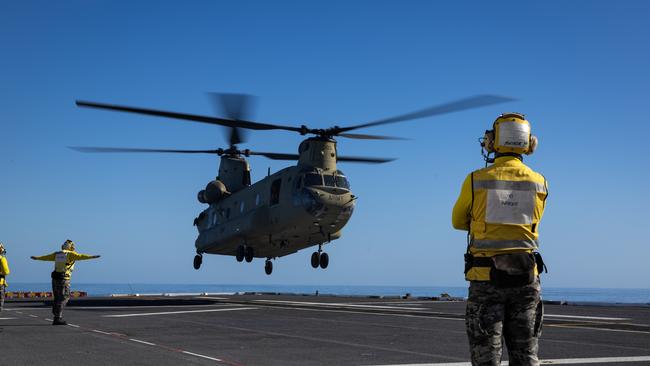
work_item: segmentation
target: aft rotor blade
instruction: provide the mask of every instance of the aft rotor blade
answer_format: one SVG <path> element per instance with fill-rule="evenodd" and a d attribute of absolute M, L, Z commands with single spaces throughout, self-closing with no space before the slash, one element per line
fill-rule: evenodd
<path fill-rule="evenodd" d="M 336 128 L 337 132 L 344 132 L 356 129 L 380 125 L 405 121 L 417 119 L 454 112 L 469 109 L 481 107 L 516 100 L 512 98 L 492 95 L 479 95 L 439 105 L 434 106 L 413 112 L 392 117 L 353 126 Z"/>
<path fill-rule="evenodd" d="M 215 112 L 221 113 L 231 120 L 236 121 L 246 120 L 251 117 L 256 99 L 254 96 L 246 94 L 224 93 L 208 93 L 208 94 L 212 101 L 215 108 Z M 244 131 L 236 127 L 231 127 L 229 132 L 228 141 L 231 147 L 246 141 L 247 137 Z"/>
<path fill-rule="evenodd" d="M 274 153 L 264 152 L 249 152 L 248 155 L 254 155 L 263 156 L 273 160 L 290 160 L 294 161 L 299 159 L 299 155 L 297 154 Z"/>
<path fill-rule="evenodd" d="M 243 128 L 255 130 L 275 130 L 275 129 L 299 132 L 304 131 L 300 127 L 296 127 L 270 124 L 241 120 L 233 120 L 221 118 L 181 113 L 142 108 L 92 102 L 84 101 L 76 101 L 77 106 L 126 112 L 154 116 L 164 117 L 203 123 L 218 125 L 235 128 Z"/>
<path fill-rule="evenodd" d="M 395 158 L 383 158 L 361 157 L 354 157 L 338 156 L 337 158 L 337 162 L 349 162 L 366 163 L 377 164 L 390 162 L 396 160 Z"/>
<path fill-rule="evenodd" d="M 214 154 L 222 155 L 223 150 L 187 150 L 165 149 L 157 149 L 135 148 L 127 148 L 105 147 L 69 147 L 70 149 L 81 152 L 88 153 L 156 153 L 186 153 L 195 154 L 199 153 Z"/>
<path fill-rule="evenodd" d="M 354 139 L 375 140 L 408 140 L 407 138 L 388 136 L 377 135 L 357 134 L 345 133 L 341 133 L 336 136 Z"/>

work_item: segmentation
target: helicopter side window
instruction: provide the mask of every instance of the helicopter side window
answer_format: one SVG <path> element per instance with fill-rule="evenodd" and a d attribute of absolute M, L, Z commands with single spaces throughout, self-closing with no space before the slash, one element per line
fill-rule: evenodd
<path fill-rule="evenodd" d="M 323 175 L 325 186 L 334 187 L 335 185 L 335 177 L 331 175 Z"/>
<path fill-rule="evenodd" d="M 305 175 L 304 180 L 304 185 L 307 186 L 321 186 L 323 185 L 322 176 L 319 174 L 309 173 Z"/>
<path fill-rule="evenodd" d="M 270 196 L 270 205 L 274 205 L 279 203 L 281 184 L 281 179 L 277 179 L 272 182 Z"/>
<path fill-rule="evenodd" d="M 340 175 L 335 177 L 336 179 L 336 186 L 341 188 L 350 189 L 350 185 L 348 180 L 345 178 L 347 177 L 341 176 Z"/>

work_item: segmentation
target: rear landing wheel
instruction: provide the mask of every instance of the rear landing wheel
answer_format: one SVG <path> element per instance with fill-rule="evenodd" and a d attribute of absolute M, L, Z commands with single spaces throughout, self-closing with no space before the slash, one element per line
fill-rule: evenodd
<path fill-rule="evenodd" d="M 318 252 L 314 252 L 311 257 L 311 266 L 314 268 L 318 268 L 320 262 L 320 258 L 321 254 Z"/>
<path fill-rule="evenodd" d="M 198 270 L 200 267 L 202 263 L 202 256 L 198 254 L 194 257 L 193 263 L 194 269 Z"/>
<path fill-rule="evenodd" d="M 328 266 L 329 262 L 329 257 L 327 253 L 324 252 L 320 254 L 320 259 L 319 263 L 321 268 L 325 270 Z"/>
<path fill-rule="evenodd" d="M 247 263 L 248 262 L 251 263 L 254 257 L 254 250 L 252 247 L 246 246 L 244 252 L 244 257 Z"/>
<path fill-rule="evenodd" d="M 238 262 L 242 262 L 244 260 L 245 250 L 244 246 L 241 245 L 237 247 L 236 254 L 236 259 Z"/>
<path fill-rule="evenodd" d="M 268 276 L 269 275 L 272 273 L 273 269 L 273 262 L 272 264 L 271 260 L 267 259 L 265 263 L 265 272 Z"/>

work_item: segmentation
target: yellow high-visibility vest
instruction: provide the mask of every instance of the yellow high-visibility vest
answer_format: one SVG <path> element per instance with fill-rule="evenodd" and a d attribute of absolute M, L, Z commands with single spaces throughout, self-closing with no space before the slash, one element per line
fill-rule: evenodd
<path fill-rule="evenodd" d="M 548 190 L 545 178 L 528 167 L 515 157 L 499 157 L 492 166 L 470 173 L 453 212 L 454 227 L 461 229 L 469 229 L 470 240 L 469 252 L 476 257 L 489 257 L 499 254 L 518 252 L 532 252 L 538 248 L 538 226 L 544 211 Z M 473 267 L 466 275 L 466 279 L 484 281 L 489 280 L 490 267 Z M 467 225 L 457 224 L 465 221 Z"/>

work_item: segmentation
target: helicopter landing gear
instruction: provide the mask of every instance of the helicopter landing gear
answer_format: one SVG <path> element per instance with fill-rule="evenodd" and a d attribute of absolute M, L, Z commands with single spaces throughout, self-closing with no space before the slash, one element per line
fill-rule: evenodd
<path fill-rule="evenodd" d="M 269 275 L 272 273 L 273 269 L 273 264 L 271 260 L 269 259 L 268 258 L 265 262 L 265 272 L 268 276 Z"/>
<path fill-rule="evenodd" d="M 244 257 L 246 261 L 246 262 L 251 263 L 254 257 L 254 250 L 252 247 L 246 246 L 244 250 Z"/>
<path fill-rule="evenodd" d="M 328 267 L 329 261 L 329 257 L 327 253 L 323 252 L 322 254 L 321 252 L 319 264 L 322 269 L 326 269 Z"/>
<path fill-rule="evenodd" d="M 314 268 L 318 268 L 319 266 L 323 269 L 327 269 L 329 262 L 329 258 L 328 254 L 322 251 L 322 244 L 319 244 L 319 248 L 318 251 L 314 252 L 311 257 L 311 266 Z"/>
<path fill-rule="evenodd" d="M 319 265 L 320 257 L 320 253 L 318 252 L 314 252 L 311 257 L 311 265 L 313 268 L 317 268 Z"/>
<path fill-rule="evenodd" d="M 193 266 L 195 270 L 198 270 L 200 267 L 202 263 L 202 256 L 201 254 L 197 254 L 194 258 L 193 262 Z"/>
<path fill-rule="evenodd" d="M 238 262 L 242 262 L 244 260 L 245 252 L 245 247 L 242 245 L 241 245 L 237 247 L 236 254 L 236 259 Z"/>

